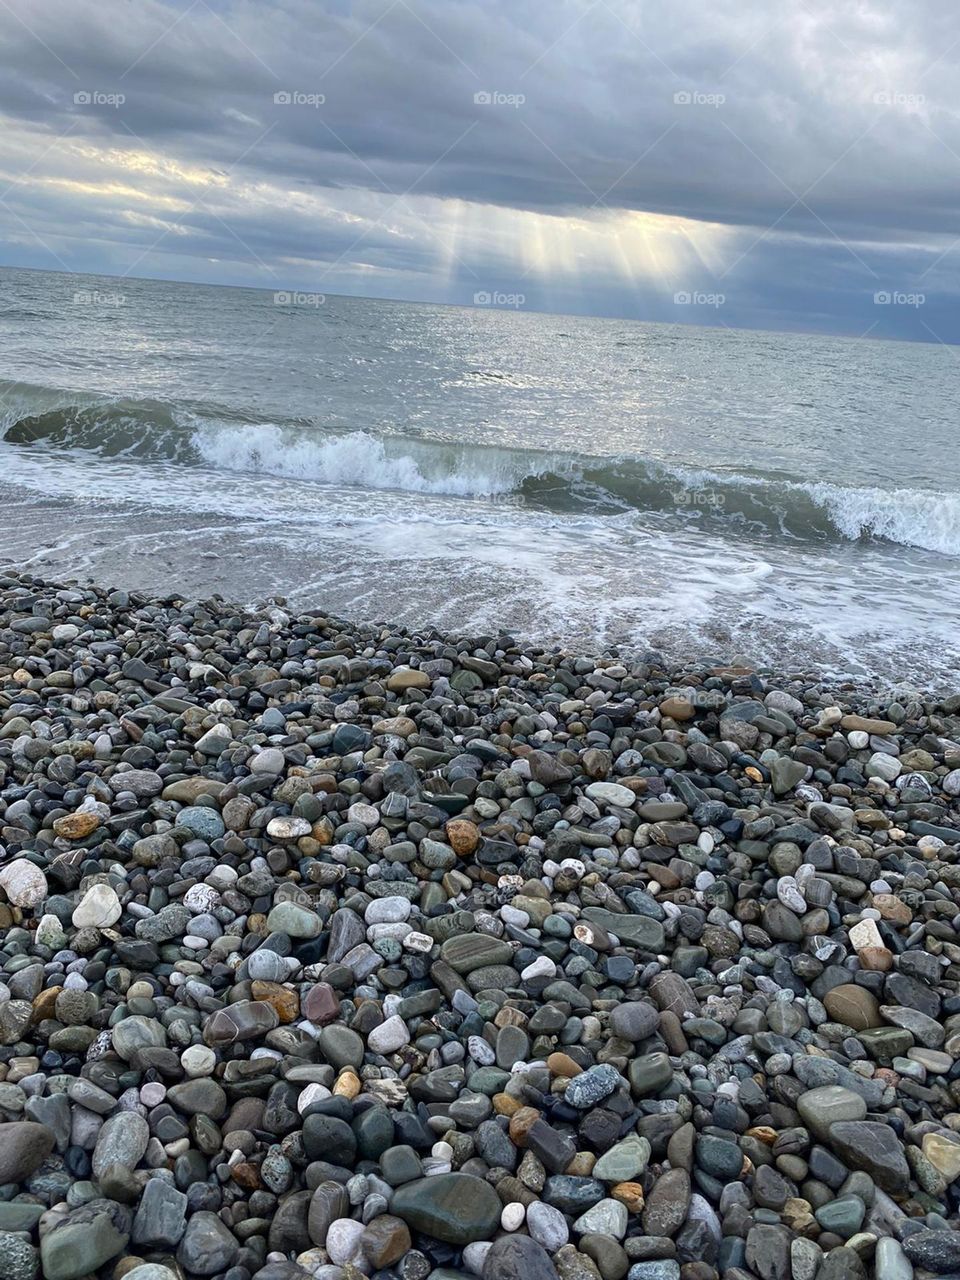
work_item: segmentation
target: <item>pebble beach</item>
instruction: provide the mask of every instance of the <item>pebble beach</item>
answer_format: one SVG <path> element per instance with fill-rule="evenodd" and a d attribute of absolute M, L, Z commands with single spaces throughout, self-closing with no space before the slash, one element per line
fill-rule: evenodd
<path fill-rule="evenodd" d="M 669 662 L 659 652 L 572 652 L 493 634 L 464 636 L 294 612 L 279 598 L 260 608 L 103 588 L 0 570 L 0 1276 L 5 1280 L 465 1280 L 907 1280 L 960 1274 L 960 693 L 894 695 L 808 673 Z"/>

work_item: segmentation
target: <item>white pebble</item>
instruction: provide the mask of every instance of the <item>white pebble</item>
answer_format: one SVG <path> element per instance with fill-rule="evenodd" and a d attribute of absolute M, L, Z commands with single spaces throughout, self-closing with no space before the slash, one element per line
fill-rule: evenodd
<path fill-rule="evenodd" d="M 553 978 L 556 974 L 556 963 L 547 956 L 539 956 L 529 965 L 521 971 L 521 980 L 528 981 L 539 978 Z"/>
<path fill-rule="evenodd" d="M 851 945 L 858 952 L 869 947 L 883 947 L 883 942 L 876 923 L 873 919 L 863 919 L 849 929 L 849 937 Z"/>
<path fill-rule="evenodd" d="M 418 953 L 426 954 L 432 950 L 433 945 L 433 939 L 427 935 L 416 931 L 412 931 L 405 936 L 402 944 L 405 949 Z"/>
<path fill-rule="evenodd" d="M 501 1216 L 501 1226 L 505 1231 L 514 1232 L 523 1224 L 525 1217 L 525 1206 L 520 1202 L 511 1202 L 504 1206 Z"/>
<path fill-rule="evenodd" d="M 180 1057 L 181 1065 L 189 1078 L 198 1078 L 211 1075 L 215 1067 L 217 1059 L 214 1051 L 205 1045 L 193 1045 L 184 1050 Z"/>
<path fill-rule="evenodd" d="M 331 1096 L 331 1091 L 325 1086 L 316 1082 L 312 1082 L 306 1085 L 300 1094 L 297 1103 L 298 1113 L 302 1115 L 313 1102 L 325 1100 Z"/>
<path fill-rule="evenodd" d="M 359 1253 L 359 1242 L 365 1228 L 362 1222 L 344 1218 L 336 1220 L 330 1225 L 324 1246 L 330 1259 L 335 1265 L 343 1265 L 353 1260 Z"/>

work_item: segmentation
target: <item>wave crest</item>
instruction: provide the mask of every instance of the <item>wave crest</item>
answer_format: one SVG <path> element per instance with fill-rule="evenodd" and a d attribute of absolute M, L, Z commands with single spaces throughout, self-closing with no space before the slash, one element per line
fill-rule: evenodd
<path fill-rule="evenodd" d="M 263 422 L 210 405 L 176 405 L 160 400 L 107 400 L 41 388 L 17 387 L 0 419 L 0 437 L 7 445 L 204 467 L 226 472 L 266 475 L 326 485 L 499 502 L 562 514 L 620 515 L 637 511 L 707 524 L 737 524 L 758 532 L 809 540 L 877 540 L 960 557 L 960 495 L 954 493 L 845 486 L 827 481 L 806 483 L 746 474 L 717 473 L 633 456 L 608 457 L 449 443 L 364 431 L 327 433 L 314 422 Z"/>

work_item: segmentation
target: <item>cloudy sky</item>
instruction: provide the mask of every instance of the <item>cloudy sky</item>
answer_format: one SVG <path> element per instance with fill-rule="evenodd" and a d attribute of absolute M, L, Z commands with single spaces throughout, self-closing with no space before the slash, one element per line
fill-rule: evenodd
<path fill-rule="evenodd" d="M 0 262 L 9 265 L 473 304 L 475 298 L 554 311 L 960 342 L 960 11 L 941 0 L 0 0 Z"/>

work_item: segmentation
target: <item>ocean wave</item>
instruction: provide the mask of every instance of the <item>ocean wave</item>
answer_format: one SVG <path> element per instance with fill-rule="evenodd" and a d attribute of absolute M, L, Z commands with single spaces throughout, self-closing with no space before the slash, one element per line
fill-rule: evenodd
<path fill-rule="evenodd" d="M 960 557 L 960 495 L 954 493 L 846 486 L 828 481 L 805 482 L 746 474 L 717 472 L 632 456 L 607 457 L 445 442 L 365 431 L 331 432 L 310 421 L 262 422 L 210 405 L 173 404 L 162 400 L 112 400 L 20 386 L 5 395 L 0 383 L 0 437 L 7 445 L 112 458 L 170 462 L 227 472 L 277 477 L 334 486 L 473 499 L 562 514 L 621 515 L 633 512 L 655 513 L 708 527 L 739 526 L 752 532 L 810 540 L 875 540 Z"/>

